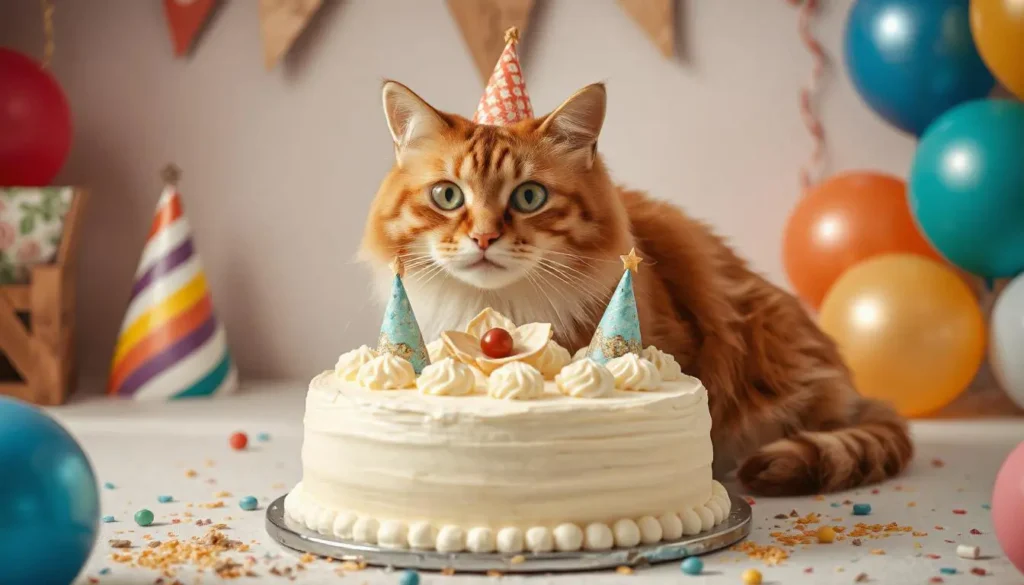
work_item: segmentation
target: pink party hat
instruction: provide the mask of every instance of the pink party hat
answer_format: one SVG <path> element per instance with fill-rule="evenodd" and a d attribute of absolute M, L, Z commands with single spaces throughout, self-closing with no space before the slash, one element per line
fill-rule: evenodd
<path fill-rule="evenodd" d="M 533 117 L 533 112 L 522 71 L 517 50 L 519 32 L 515 26 L 506 31 L 505 36 L 506 46 L 500 56 L 477 108 L 473 121 L 480 124 L 503 126 L 513 124 Z"/>

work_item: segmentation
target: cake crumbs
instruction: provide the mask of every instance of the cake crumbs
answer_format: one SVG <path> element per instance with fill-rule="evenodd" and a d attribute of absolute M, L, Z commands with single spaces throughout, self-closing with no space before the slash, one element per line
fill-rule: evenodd
<path fill-rule="evenodd" d="M 309 553 L 305 553 L 300 557 L 299 562 L 302 563 L 311 563 L 315 561 L 316 557 Z"/>
<path fill-rule="evenodd" d="M 186 478 L 194 478 L 198 476 L 198 472 L 193 469 L 187 469 L 186 468 L 185 473 Z"/>
<path fill-rule="evenodd" d="M 943 460 L 938 458 L 935 458 L 931 460 L 931 466 L 937 468 L 941 468 L 945 466 L 945 464 Z"/>
<path fill-rule="evenodd" d="M 494 578 L 501 578 L 505 575 L 501 572 L 496 570 L 490 570 L 486 572 L 486 576 Z"/>
<path fill-rule="evenodd" d="M 741 543 L 733 546 L 730 550 L 747 554 L 748 558 L 754 560 L 760 560 L 771 566 L 777 565 L 789 558 L 789 553 L 784 549 L 780 547 L 772 545 L 760 545 L 751 541 L 745 541 Z"/>
<path fill-rule="evenodd" d="M 212 509 L 223 508 L 225 505 L 222 500 L 218 500 L 218 501 L 200 504 L 199 508 L 200 507 L 208 509 Z"/>
<path fill-rule="evenodd" d="M 213 494 L 213 497 L 218 498 L 225 498 L 233 496 L 230 492 L 226 491 L 218 491 Z"/>
<path fill-rule="evenodd" d="M 885 555 L 886 553 L 884 549 L 872 549 L 869 554 L 876 555 Z"/>
<path fill-rule="evenodd" d="M 130 548 L 131 546 L 131 541 L 123 539 L 113 539 L 108 541 L 111 548 L 119 549 Z"/>
<path fill-rule="evenodd" d="M 854 538 L 851 543 L 854 546 L 862 546 L 862 540 L 859 538 Z"/>
<path fill-rule="evenodd" d="M 982 535 L 983 533 L 979 530 L 975 528 L 973 528 L 968 532 L 972 535 Z"/>
<path fill-rule="evenodd" d="M 513 557 L 509 560 L 510 564 L 520 564 L 522 563 L 526 560 L 525 556 L 520 554 Z"/>
<path fill-rule="evenodd" d="M 622 575 L 631 575 L 635 572 L 631 567 L 627 566 L 618 566 L 616 569 L 616 573 Z"/>
<path fill-rule="evenodd" d="M 869 581 L 869 577 L 867 573 L 860 573 L 854 578 L 854 582 L 860 583 L 861 582 L 865 582 Z"/>
<path fill-rule="evenodd" d="M 455 569 L 451 567 L 446 567 L 446 568 L 441 569 L 440 574 L 446 576 L 450 576 L 455 575 Z"/>
<path fill-rule="evenodd" d="M 345 561 L 341 563 L 340 567 L 342 570 L 351 572 L 360 571 L 364 570 L 367 566 L 366 562 L 361 560 L 359 561 L 353 561 Z M 303 559 L 307 556 L 313 557 L 311 555 L 305 555 Z"/>
<path fill-rule="evenodd" d="M 960 509 L 956 509 L 952 510 L 952 513 L 956 515 L 964 515 L 967 513 L 966 510 Z"/>
<path fill-rule="evenodd" d="M 150 548 L 155 548 L 161 545 L 162 544 L 160 540 L 152 540 L 146 544 Z"/>

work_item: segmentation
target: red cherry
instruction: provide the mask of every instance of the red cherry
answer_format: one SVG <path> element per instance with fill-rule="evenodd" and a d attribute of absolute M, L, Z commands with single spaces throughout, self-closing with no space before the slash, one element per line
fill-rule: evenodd
<path fill-rule="evenodd" d="M 236 432 L 231 435 L 229 439 L 230 446 L 236 450 L 242 450 L 246 448 L 248 441 L 247 434 L 240 432 Z"/>
<path fill-rule="evenodd" d="M 483 352 L 486 356 L 494 359 L 507 357 L 512 354 L 513 346 L 513 339 L 509 332 L 501 328 L 493 328 L 485 333 L 481 339 L 480 345 Z"/>

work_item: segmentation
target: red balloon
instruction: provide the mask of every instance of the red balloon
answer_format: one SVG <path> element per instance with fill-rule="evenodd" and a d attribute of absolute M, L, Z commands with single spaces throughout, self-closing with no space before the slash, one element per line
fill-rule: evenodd
<path fill-rule="evenodd" d="M 59 85 L 54 78 L 35 61 L 21 54 L 8 49 L 0 48 L 0 185 L 15 186 L 44 186 L 49 184 L 60 170 L 70 150 L 72 131 L 71 115 L 67 101 Z"/>

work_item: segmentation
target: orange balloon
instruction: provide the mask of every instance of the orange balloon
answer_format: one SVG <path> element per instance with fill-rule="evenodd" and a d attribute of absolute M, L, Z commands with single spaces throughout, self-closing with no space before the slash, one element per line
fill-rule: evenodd
<path fill-rule="evenodd" d="M 950 267 L 915 255 L 887 254 L 863 262 L 844 273 L 829 291 L 821 307 L 819 322 L 822 330 L 833 338 L 852 373 L 855 385 L 861 395 L 888 401 L 904 416 L 913 417 L 929 414 L 945 406 L 963 391 L 975 376 L 985 356 L 986 337 L 984 319 L 973 292 Z"/>
<path fill-rule="evenodd" d="M 1024 4 L 1019 0 L 972 0 L 970 4 L 970 23 L 974 42 L 983 60 L 997 80 L 1020 99 L 1024 99 Z"/>
<path fill-rule="evenodd" d="M 818 185 L 799 202 L 790 217 L 784 233 L 783 252 L 785 269 L 790 280 L 800 297 L 817 310 L 831 286 L 848 268 L 868 258 L 887 253 L 910 253 L 945 263 L 921 234 L 913 221 L 907 202 L 905 182 L 893 176 L 872 172 L 851 172 L 838 175 Z"/>

